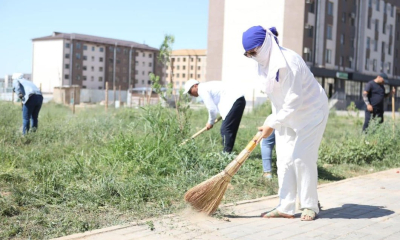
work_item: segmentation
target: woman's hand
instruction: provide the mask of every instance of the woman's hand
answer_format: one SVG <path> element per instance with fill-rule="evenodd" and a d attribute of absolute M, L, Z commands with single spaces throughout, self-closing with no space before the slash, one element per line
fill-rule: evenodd
<path fill-rule="evenodd" d="M 262 126 L 257 128 L 259 129 L 257 130 L 262 131 L 261 137 L 260 138 L 257 142 L 257 144 L 263 139 L 261 138 L 266 138 L 270 136 L 272 133 L 274 129 L 268 126 Z"/>

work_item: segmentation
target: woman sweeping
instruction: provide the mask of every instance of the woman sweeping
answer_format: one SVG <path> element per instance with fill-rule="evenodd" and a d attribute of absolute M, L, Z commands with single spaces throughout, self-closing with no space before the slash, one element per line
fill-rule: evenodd
<path fill-rule="evenodd" d="M 314 220 L 319 211 L 317 189 L 318 177 L 317 168 L 318 150 L 326 125 L 329 111 L 327 97 L 324 90 L 315 79 L 301 56 L 286 48 L 279 46 L 277 38 L 278 34 L 275 28 L 266 29 L 260 26 L 254 26 L 244 32 L 242 41 L 246 57 L 254 59 L 258 64 L 258 71 L 264 91 L 270 98 L 272 105 L 272 114 L 268 116 L 263 126 L 258 128 L 262 133 L 263 138 L 267 137 L 275 130 L 280 204 L 274 209 L 260 216 L 267 218 L 274 218 L 278 217 L 293 218 L 295 213 L 296 199 L 296 194 L 298 194 L 302 211 L 301 220 L 309 221 Z"/>

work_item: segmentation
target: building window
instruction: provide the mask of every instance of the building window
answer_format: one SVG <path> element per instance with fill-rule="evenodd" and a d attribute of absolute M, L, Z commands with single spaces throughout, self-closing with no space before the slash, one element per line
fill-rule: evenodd
<path fill-rule="evenodd" d="M 373 71 L 376 71 L 377 67 L 377 61 L 375 58 L 373 61 Z"/>
<path fill-rule="evenodd" d="M 186 68 L 185 64 L 182 68 L 184 71 Z"/>
<path fill-rule="evenodd" d="M 96 61 L 95 60 L 94 56 L 91 57 L 92 61 Z"/>
<path fill-rule="evenodd" d="M 142 75 L 145 75 L 145 71 L 142 71 Z"/>
<path fill-rule="evenodd" d="M 114 47 L 113 46 L 109 46 L 109 51 L 112 52 L 114 51 Z"/>
<path fill-rule="evenodd" d="M 198 70 L 201 70 L 201 68 L 202 67 L 198 66 Z"/>
<path fill-rule="evenodd" d="M 342 22 L 345 23 L 346 21 L 346 12 L 343 12 L 342 15 Z"/>
<path fill-rule="evenodd" d="M 83 60 L 87 60 L 87 56 L 83 55 Z"/>
<path fill-rule="evenodd" d="M 120 60 L 118 58 L 116 61 L 116 64 L 120 64 Z"/>
<path fill-rule="evenodd" d="M 332 26 L 331 25 L 327 25 L 327 39 L 332 40 Z"/>
<path fill-rule="evenodd" d="M 343 58 L 344 60 L 343 56 L 340 56 L 339 61 L 339 66 L 343 66 Z"/>
<path fill-rule="evenodd" d="M 309 11 L 310 13 L 314 13 L 315 5 L 315 4 L 313 0 L 309 5 Z"/>
<path fill-rule="evenodd" d="M 138 70 L 135 70 L 135 75 L 137 75 L 138 74 Z"/>
<path fill-rule="evenodd" d="M 69 75 L 67 74 L 65 74 L 64 78 L 67 79 L 69 79 Z"/>
<path fill-rule="evenodd" d="M 187 76 L 183 73 L 182 76 L 184 78 Z"/>
<path fill-rule="evenodd" d="M 80 69 L 80 64 L 76 63 L 76 68 L 79 69 Z"/>
<path fill-rule="evenodd" d="M 76 59 L 80 59 L 81 58 L 81 54 L 80 53 L 76 53 Z"/>
<path fill-rule="evenodd" d="M 152 63 L 150 61 L 148 66 L 151 67 L 152 67 Z"/>
<path fill-rule="evenodd" d="M 369 60 L 367 57 L 365 60 L 365 70 L 369 70 Z"/>
<path fill-rule="evenodd" d="M 383 72 L 384 66 L 384 62 L 381 62 L 380 67 L 380 72 Z"/>
<path fill-rule="evenodd" d="M 311 26 L 309 27 L 307 33 L 308 31 L 308 37 L 311 37 L 312 39 L 313 35 L 313 31 L 314 33 L 313 26 Z"/>
<path fill-rule="evenodd" d="M 353 59 L 354 58 L 350 57 L 348 59 L 348 66 L 349 68 L 353 68 Z"/>
<path fill-rule="evenodd" d="M 374 51 L 378 51 L 378 40 L 374 40 Z"/>
<path fill-rule="evenodd" d="M 190 78 L 193 78 L 193 74 L 190 74 Z"/>
<path fill-rule="evenodd" d="M 80 43 L 76 43 L 76 49 L 81 49 L 81 44 Z"/>
<path fill-rule="evenodd" d="M 137 61 L 134 62 L 136 63 L 134 64 L 139 65 L 139 62 Z"/>
<path fill-rule="evenodd" d="M 138 56 L 139 52 L 135 51 L 135 56 Z"/>
<path fill-rule="evenodd" d="M 393 33 L 393 26 L 391 23 L 389 26 L 389 36 L 391 37 Z"/>
<path fill-rule="evenodd" d="M 371 8 L 372 6 L 372 0 L 368 0 L 368 7 Z"/>
<path fill-rule="evenodd" d="M 69 64 L 65 64 L 65 68 L 68 69 L 69 69 Z"/>
<path fill-rule="evenodd" d="M 177 58 L 177 62 L 180 62 L 180 58 Z"/>
<path fill-rule="evenodd" d="M 201 62 L 201 60 L 202 59 L 198 58 L 198 62 Z"/>
<path fill-rule="evenodd" d="M 103 77 L 99 77 L 98 80 L 100 82 L 104 81 L 103 80 Z"/>
<path fill-rule="evenodd" d="M 179 73 L 176 74 L 179 79 Z"/>
<path fill-rule="evenodd" d="M 326 54 L 325 59 L 326 63 L 331 63 L 331 57 L 332 51 L 330 49 L 326 49 Z"/>
<path fill-rule="evenodd" d="M 383 34 L 386 34 L 386 22 L 383 22 L 383 32 L 382 30 Z"/>
<path fill-rule="evenodd" d="M 390 44 L 388 44 L 388 54 L 391 55 L 392 53 L 392 45 Z"/>
<path fill-rule="evenodd" d="M 145 62 L 142 62 L 142 66 L 145 66 Z"/>
<path fill-rule="evenodd" d="M 91 70 L 93 73 L 94 69 L 94 66 L 91 66 Z"/>
<path fill-rule="evenodd" d="M 199 74 L 198 73 L 197 78 L 200 79 L 201 75 Z"/>
<path fill-rule="evenodd" d="M 389 61 L 387 64 L 387 69 L 386 70 L 389 75 L 391 72 L 391 64 Z"/>
<path fill-rule="evenodd" d="M 194 67 L 192 66 L 190 66 L 190 68 L 192 71 Z"/>
<path fill-rule="evenodd" d="M 328 3 L 328 7 L 327 12 L 328 10 L 328 15 L 333 15 L 333 2 L 329 1 Z"/>
<path fill-rule="evenodd" d="M 191 62 L 195 61 L 194 60 L 194 58 L 191 58 Z"/>
<path fill-rule="evenodd" d="M 382 41 L 381 50 L 384 55 L 385 52 L 385 42 Z"/>
<path fill-rule="evenodd" d="M 394 8 L 396 7 L 392 6 L 391 5 L 390 16 L 393 17 L 394 17 Z"/>
<path fill-rule="evenodd" d="M 66 48 L 70 48 L 70 43 L 66 43 L 65 46 Z"/>
<path fill-rule="evenodd" d="M 83 45 L 83 50 L 87 50 L 87 45 Z"/>
<path fill-rule="evenodd" d="M 152 58 L 152 54 L 150 52 L 149 54 L 149 58 Z"/>
<path fill-rule="evenodd" d="M 144 80 L 142 80 L 142 84 L 144 84 Z"/>
<path fill-rule="evenodd" d="M 65 58 L 69 59 L 70 55 L 69 54 L 65 54 Z"/>
<path fill-rule="evenodd" d="M 340 37 L 340 43 L 343 45 L 345 41 L 345 37 L 344 34 L 341 34 Z"/>
<path fill-rule="evenodd" d="M 91 76 L 91 81 L 94 81 L 94 76 Z"/>
<path fill-rule="evenodd" d="M 101 56 L 99 59 L 99 62 L 103 62 L 103 58 Z"/>
<path fill-rule="evenodd" d="M 370 16 L 368 16 L 367 23 L 367 28 L 370 29 L 371 29 L 371 22 L 372 20 Z"/>
<path fill-rule="evenodd" d="M 83 66 L 83 70 L 87 70 L 87 67 L 85 66 Z"/>
<path fill-rule="evenodd" d="M 103 67 L 99 67 L 99 71 L 102 72 L 103 71 Z"/>
<path fill-rule="evenodd" d="M 183 62 L 186 62 L 186 58 L 183 58 Z"/>
<path fill-rule="evenodd" d="M 378 33 L 379 29 L 379 21 L 377 18 L 375 21 L 375 31 L 377 31 Z"/>
<path fill-rule="evenodd" d="M 77 75 L 76 78 L 77 81 L 80 81 L 81 78 L 80 75 Z"/>
<path fill-rule="evenodd" d="M 99 48 L 100 52 L 104 52 L 104 48 L 102 47 Z"/>
<path fill-rule="evenodd" d="M 380 0 L 376 0 L 376 11 L 380 11 Z"/>
<path fill-rule="evenodd" d="M 176 67 L 177 70 L 180 70 L 180 66 L 178 64 Z"/>

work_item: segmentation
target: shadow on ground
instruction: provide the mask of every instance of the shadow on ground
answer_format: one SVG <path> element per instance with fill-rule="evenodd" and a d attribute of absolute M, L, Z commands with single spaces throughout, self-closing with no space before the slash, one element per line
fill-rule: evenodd
<path fill-rule="evenodd" d="M 350 219 L 366 219 L 377 218 L 394 214 L 394 211 L 389 210 L 382 206 L 361 205 L 357 204 L 345 204 L 341 207 L 333 208 L 324 210 L 319 213 L 318 217 L 321 218 L 333 219 L 337 218 Z"/>
<path fill-rule="evenodd" d="M 324 168 L 320 166 L 318 166 L 318 178 L 321 179 L 331 181 L 335 181 L 344 180 L 345 178 L 345 177 L 333 175 L 333 174 Z"/>

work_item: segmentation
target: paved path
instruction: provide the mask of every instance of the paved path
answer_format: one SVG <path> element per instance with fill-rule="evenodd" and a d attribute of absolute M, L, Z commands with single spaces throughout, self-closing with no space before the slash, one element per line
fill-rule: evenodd
<path fill-rule="evenodd" d="M 311 222 L 304 222 L 300 221 L 298 212 L 295 219 L 264 219 L 259 217 L 260 213 L 273 208 L 278 202 L 277 196 L 268 197 L 221 207 L 222 217 L 218 218 L 205 216 L 187 209 L 180 214 L 164 216 L 154 219 L 146 220 L 140 223 L 122 225 L 59 238 L 58 240 L 84 239 L 89 240 L 114 240 L 147 239 L 151 240 L 172 239 L 239 239 L 243 240 L 264 239 L 363 239 L 400 239 L 400 174 L 397 169 L 390 170 L 319 186 L 319 196 L 322 207 L 318 220 Z"/>

